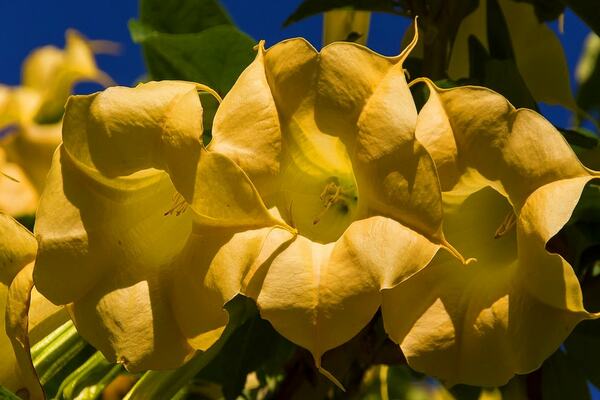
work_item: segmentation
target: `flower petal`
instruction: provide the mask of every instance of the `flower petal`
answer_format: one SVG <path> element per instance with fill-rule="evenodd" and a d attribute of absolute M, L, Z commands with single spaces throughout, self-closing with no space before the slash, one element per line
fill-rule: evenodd
<path fill-rule="evenodd" d="M 16 164 L 4 161 L 4 150 L 0 147 L 0 211 L 8 215 L 16 217 L 34 214 L 37 206 L 39 196 L 33 185 L 28 179 L 24 171 Z"/>
<path fill-rule="evenodd" d="M 259 187 L 263 181 L 268 179 L 279 172 L 279 154 L 281 150 L 281 133 L 277 111 L 265 74 L 264 59 L 264 43 L 260 42 L 257 55 L 253 63 L 243 71 L 239 78 L 218 109 L 213 124 L 213 138 L 210 144 L 209 149 L 227 156 L 241 167 Z"/>
<path fill-rule="evenodd" d="M 29 320 L 28 316 L 30 308 L 31 296 L 31 292 L 33 288 L 33 263 L 29 263 L 25 268 L 20 271 L 10 285 L 6 302 L 6 332 L 11 341 L 20 377 L 25 388 L 19 388 L 19 392 L 26 391 L 29 399 L 45 399 L 44 393 L 35 370 L 31 356 L 28 329 Z"/>
<path fill-rule="evenodd" d="M 128 175 L 139 170 L 153 168 L 167 170 L 173 175 L 173 179 L 181 194 L 187 198 L 193 195 L 193 176 L 186 178 L 188 171 L 194 171 L 200 155 L 202 130 L 202 108 L 197 92 L 196 84 L 187 82 L 170 81 L 144 83 L 134 88 L 112 87 L 102 92 L 84 96 L 72 96 L 67 104 L 63 132 L 64 147 L 74 159 L 110 177 Z"/>
<path fill-rule="evenodd" d="M 65 103 L 72 91 L 75 82 L 86 80 L 108 85 L 113 84 L 112 80 L 97 67 L 92 49 L 89 42 L 80 34 L 73 30 L 67 30 L 66 35 L 66 43 L 64 51 L 53 46 L 45 46 L 32 52 L 23 63 L 22 76 L 23 86 L 34 89 L 42 94 L 42 102 L 36 116 L 41 121 L 58 119 L 63 112 Z"/>
<path fill-rule="evenodd" d="M 171 312 L 168 299 L 171 264 L 183 247 L 191 231 L 192 221 L 191 212 L 183 208 L 172 213 L 168 211 L 180 206 L 177 193 L 165 172 L 142 171 L 134 176 L 109 180 L 74 163 L 63 148 L 56 154 L 37 216 L 36 231 L 40 246 L 35 272 L 36 285 L 41 293 L 57 304 L 74 303 L 70 311 L 80 333 L 110 359 L 124 362 L 130 369 L 163 368 L 174 367 L 182 363 L 193 352 L 179 332 Z"/>
<path fill-rule="evenodd" d="M 439 137 L 448 142 L 451 133 L 456 143 L 456 155 L 450 154 L 454 150 L 451 145 L 446 146 L 447 152 L 433 152 L 436 164 L 447 165 L 442 159 L 456 159 L 458 165 L 451 168 L 458 168 L 462 175 L 473 169 L 485 182 L 508 196 L 517 211 L 522 207 L 528 196 L 541 186 L 558 180 L 590 176 L 597 173 L 591 172 L 582 165 L 560 133 L 546 120 L 536 112 L 526 109 L 515 109 L 503 96 L 486 88 L 473 86 L 467 86 L 450 89 L 439 89 L 429 80 L 424 80 L 430 89 L 430 113 L 437 109 L 439 114 L 447 116 L 449 123 L 444 125 L 446 129 L 451 128 L 451 132 L 447 131 Z M 435 121 L 430 124 L 424 123 L 427 113 L 418 126 L 419 130 L 433 131 L 432 126 Z M 426 132 L 419 131 L 416 136 L 421 137 L 425 136 Z M 454 186 L 452 190 L 460 190 Z"/>
<path fill-rule="evenodd" d="M 466 266 L 462 265 L 445 253 L 439 253 L 428 267 L 404 283 L 384 293 L 383 312 L 386 331 L 401 347 L 409 363 L 413 368 L 441 378 L 450 384 L 463 383 L 481 386 L 498 386 L 504 384 L 515 374 L 527 373 L 537 368 L 560 344 L 579 321 L 592 317 L 583 309 L 581 290 L 572 268 L 560 256 L 547 253 L 544 247 L 547 240 L 535 243 L 526 231 L 535 220 L 528 209 L 531 200 L 536 213 L 544 213 L 543 200 L 530 199 L 516 222 L 517 227 L 506 231 L 501 237 L 496 234 L 506 216 L 513 213 L 512 208 L 502 195 L 489 187 L 471 194 L 452 192 L 445 194 L 445 230 L 449 239 L 463 253 L 475 257 L 477 261 Z M 564 225 L 574 207 L 581 192 L 585 178 L 578 178 L 570 185 L 580 185 L 573 191 L 562 181 L 544 186 L 541 190 L 549 197 L 557 192 L 548 189 L 553 186 L 569 194 L 563 196 L 569 200 L 554 209 L 561 215 L 548 223 L 555 228 Z M 550 231 L 536 226 L 534 236 Z"/>
<path fill-rule="evenodd" d="M 292 236 L 290 232 L 277 228 L 265 228 L 240 232 L 239 229 L 220 229 L 201 227 L 196 227 L 175 267 L 172 294 L 172 308 L 180 327 L 190 343 L 196 349 L 205 350 L 217 340 L 228 321 L 228 316 L 223 306 L 239 293 L 250 291 L 246 286 L 246 281 L 260 269 L 267 258 L 284 242 Z"/>
<path fill-rule="evenodd" d="M 54 124 L 46 124 L 42 125 L 34 124 L 22 124 L 19 128 L 13 139 L 6 149 L 10 157 L 23 168 L 38 193 L 42 191 L 55 150 L 61 142 L 62 124 L 61 122 Z"/>
<path fill-rule="evenodd" d="M 292 242 L 283 244 L 262 273 L 254 276 L 251 285 L 254 289 L 248 292 L 257 302 L 262 317 L 270 321 L 279 332 L 293 342 L 310 350 L 319 366 L 321 357 L 324 352 L 345 342 L 354 336 L 371 320 L 381 302 L 380 289 L 398 284 L 425 266 L 437 251 L 438 246 L 391 219 L 379 217 L 354 222 L 336 243 L 320 244 L 299 236 Z"/>
<path fill-rule="evenodd" d="M 197 182 L 191 206 L 196 213 L 195 221 L 203 225 L 219 227 L 251 227 L 255 228 L 276 225 L 288 227 L 286 223 L 280 218 L 270 213 L 264 204 L 257 190 L 244 171 L 226 156 L 215 152 L 203 150 L 198 165 L 196 173 Z"/>
<path fill-rule="evenodd" d="M 150 369 L 171 369 L 179 366 L 192 357 L 194 352 L 183 336 L 174 318 L 168 299 L 169 283 L 169 275 L 162 271 L 152 271 L 151 266 L 145 266 L 145 271 L 140 271 L 141 267 L 132 265 L 127 269 L 120 265 L 121 269 L 114 270 L 112 274 L 105 275 L 85 296 L 67 307 L 79 334 L 101 351 L 109 361 L 121 363 L 130 371 L 135 372 Z"/>
<path fill-rule="evenodd" d="M 4 214 L 0 213 L 0 282 L 8 286 L 22 268 L 34 260 L 36 255 L 37 247 L 37 242 L 31 233 L 24 227 L 12 218 Z"/>

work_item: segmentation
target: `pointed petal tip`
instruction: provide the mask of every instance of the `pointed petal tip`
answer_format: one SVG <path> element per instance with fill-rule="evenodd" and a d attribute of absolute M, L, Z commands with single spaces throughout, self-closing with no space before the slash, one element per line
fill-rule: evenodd
<path fill-rule="evenodd" d="M 343 392 L 346 392 L 346 390 L 339 380 L 329 372 L 323 368 L 320 364 L 320 359 L 318 363 L 317 362 L 317 367 L 318 371 L 328 379 Z"/>

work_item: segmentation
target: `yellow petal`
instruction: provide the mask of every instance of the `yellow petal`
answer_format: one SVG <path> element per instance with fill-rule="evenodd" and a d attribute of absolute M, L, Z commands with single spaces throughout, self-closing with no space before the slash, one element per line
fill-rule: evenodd
<path fill-rule="evenodd" d="M 65 117 L 63 135 L 66 150 L 76 161 L 109 177 L 125 176 L 141 170 L 160 169 L 167 172 L 176 189 L 204 223 L 214 225 L 228 225 L 265 226 L 275 222 L 262 203 L 254 187 L 242 170 L 225 156 L 203 150 L 201 139 L 202 131 L 202 107 L 196 90 L 205 88 L 194 83 L 174 81 L 144 83 L 135 88 L 113 87 L 99 93 L 87 96 L 74 96 L 69 100 Z"/>
<path fill-rule="evenodd" d="M 202 108 L 197 92 L 196 84 L 176 81 L 164 81 L 142 84 L 134 88 L 112 87 L 102 92 L 84 96 L 74 96 L 68 101 L 64 123 L 63 138 L 66 150 L 78 161 L 110 177 L 128 175 L 138 170 L 152 168 L 163 169 L 173 173 L 175 182 L 182 185 L 182 193 L 187 197 L 193 190 L 191 179 L 183 176 L 183 171 L 193 171 L 198 160 L 201 146 L 202 126 Z"/>
<path fill-rule="evenodd" d="M 359 117 L 355 166 L 358 176 L 358 184 L 361 191 L 366 193 L 369 208 L 381 214 L 391 217 L 440 242 L 444 241 L 441 231 L 441 221 L 442 217 L 440 188 L 432 159 L 427 152 L 415 138 L 415 127 L 417 120 L 417 112 L 405 79 L 402 62 L 416 42 L 416 34 L 412 43 L 399 57 L 398 62 L 378 84 Z"/>
<path fill-rule="evenodd" d="M 562 179 L 590 176 L 590 172 L 580 163 L 568 144 L 556 129 L 540 115 L 529 109 L 515 109 L 504 97 L 493 91 L 483 87 L 467 86 L 444 90 L 436 87 L 430 81 L 426 81 L 430 89 L 430 99 L 426 107 L 432 106 L 432 112 L 447 116 L 449 123 L 444 125 L 446 129 L 452 129 L 440 135 L 440 140 L 449 141 L 449 135 L 453 135 L 456 145 L 456 150 L 450 145 L 442 152 L 432 151 L 436 164 L 450 165 L 443 160 L 452 159 L 458 160 L 458 165 L 452 165 L 463 174 L 473 169 L 488 184 L 507 195 L 517 211 L 521 208 L 528 196 L 541 186 Z M 416 134 L 421 137 L 432 131 L 436 121 L 426 122 L 426 115 L 419 124 L 419 129 L 424 132 Z M 429 143 L 436 141 L 429 136 Z M 451 182 L 445 182 L 447 188 Z M 456 186 L 452 190 L 459 190 Z"/>
<path fill-rule="evenodd" d="M 33 123 L 25 123 L 20 125 L 15 133 L 10 139 L 13 139 L 6 145 L 6 150 L 10 157 L 10 159 L 21 166 L 38 193 L 41 193 L 52 159 L 54 153 L 61 141 L 62 129 L 62 122 L 54 124 L 48 124 L 40 125 Z"/>
<path fill-rule="evenodd" d="M 192 219 L 189 210 L 181 209 L 181 213 L 168 213 L 177 204 L 179 196 L 165 173 L 155 171 L 113 180 L 99 177 L 96 172 L 83 169 L 72 161 L 62 148 L 55 156 L 37 216 L 36 233 L 40 246 L 35 272 L 36 288 L 56 304 L 74 303 L 70 310 L 73 319 L 80 333 L 110 359 L 122 362 L 132 370 L 152 368 L 171 368 L 179 365 L 189 357 L 193 351 L 179 332 L 171 311 L 168 299 L 171 264 L 183 247 L 191 231 Z"/>
<path fill-rule="evenodd" d="M 32 398 L 44 398 L 28 354 L 27 321 L 27 311 L 29 307 L 29 294 L 31 287 L 31 271 L 34 266 L 30 263 L 34 260 L 37 249 L 37 244 L 30 232 L 11 218 L 0 213 L 0 312 L 0 356 L 3 360 L 0 364 L 0 380 L 4 386 L 14 391 L 25 388 L 31 392 Z"/>
<path fill-rule="evenodd" d="M 246 287 L 247 282 L 279 246 L 292 236 L 290 232 L 276 228 L 265 228 L 240 232 L 239 229 L 220 229 L 201 227 L 196 227 L 175 267 L 172 294 L 172 309 L 183 333 L 194 348 L 205 350 L 217 340 L 228 321 L 228 316 L 223 306 L 237 294 L 253 291 Z"/>
<path fill-rule="evenodd" d="M 500 95 L 484 88 L 469 87 L 441 90 L 428 81 L 430 96 L 417 125 L 417 136 L 428 146 L 446 181 L 442 184 L 451 191 L 444 192 L 444 232 L 460 252 L 477 260 L 467 266 L 462 266 L 446 254 L 439 253 L 429 267 L 397 287 L 384 293 L 383 312 L 386 330 L 401 347 L 411 367 L 450 382 L 486 386 L 503 385 L 514 374 L 527 373 L 537 368 L 560 344 L 580 320 L 593 317 L 584 310 L 578 281 L 570 265 L 560 255 L 547 253 L 546 244 L 568 221 L 578 201 L 585 184 L 599 174 L 583 167 L 558 131 L 538 113 L 524 109 L 516 110 Z M 438 119 L 427 119 L 436 114 Z"/>
<path fill-rule="evenodd" d="M 320 244 L 299 236 L 291 243 L 284 243 L 268 265 L 268 270 L 253 277 L 251 296 L 256 299 L 262 317 L 270 321 L 279 332 L 293 342 L 310 350 L 319 366 L 321 357 L 324 352 L 345 342 L 354 336 L 371 320 L 381 302 L 380 289 L 398 284 L 425 266 L 439 247 L 392 220 L 381 217 L 373 217 L 353 223 L 342 237 L 336 243 Z"/>
<path fill-rule="evenodd" d="M 6 332 L 12 343 L 20 378 L 25 389 L 19 388 L 20 394 L 25 390 L 28 394 L 27 398 L 34 399 L 46 399 L 34 367 L 30 352 L 30 342 L 28 332 L 28 327 L 29 321 L 28 317 L 31 299 L 31 292 L 33 288 L 33 263 L 30 263 L 23 269 L 18 274 L 9 287 L 6 305 Z"/>
<path fill-rule="evenodd" d="M 40 107 L 42 99 L 41 94 L 37 90 L 26 87 L 18 87 L 12 88 L 0 85 L 0 128 L 4 128 L 8 125 L 32 122 Z"/>
<path fill-rule="evenodd" d="M 226 97 L 216 113 L 213 125 L 213 138 L 210 144 L 209 149 L 227 156 L 236 163 L 248 174 L 258 187 L 271 177 L 279 172 L 279 161 L 278 157 L 281 150 L 281 133 L 277 111 L 267 80 L 264 67 L 264 43 L 260 42 L 257 57 L 251 65 L 243 71 L 238 80 Z M 257 121 L 252 124 L 248 124 L 248 120 Z"/>
<path fill-rule="evenodd" d="M 195 221 L 207 226 L 232 227 L 262 227 L 275 225 L 288 226 L 281 218 L 273 215 L 268 211 L 255 187 L 243 170 L 226 156 L 215 152 L 203 150 L 197 167 L 195 193 L 190 205 L 196 214 Z"/>
<path fill-rule="evenodd" d="M 23 387 L 19 373 L 16 359 L 10 338 L 6 334 L 4 312 L 2 312 L 2 318 L 0 318 L 0 355 L 2 358 L 2 363 L 0 363 L 0 381 L 4 387 L 14 392 Z M 8 287 L 2 283 L 0 283 L 0 310 L 4 311 L 6 308 L 6 302 L 8 294 Z"/>
<path fill-rule="evenodd" d="M 65 309 L 54 305 L 46 299 L 33 287 L 30 300 L 27 291 L 31 282 L 31 265 L 20 273 L 11 286 L 9 296 L 9 288 L 0 282 L 0 310 L 2 310 L 2 318 L 0 318 L 0 354 L 2 358 L 0 365 L 0 381 L 3 386 L 25 398 L 28 383 L 25 379 L 29 379 L 29 385 L 33 384 L 33 390 L 37 390 L 38 384 L 30 379 L 36 379 L 32 370 L 28 347 L 23 347 L 22 342 L 16 341 L 19 362 L 17 361 L 11 340 L 5 330 L 5 317 L 7 297 L 10 297 L 11 314 L 9 331 L 22 339 L 26 339 L 23 333 L 25 328 L 24 309 L 28 307 L 28 326 L 29 344 L 33 345 L 49 334 L 69 319 Z M 29 301 L 29 305 L 22 303 L 24 301 Z"/>
<path fill-rule="evenodd" d="M 37 248 L 37 242 L 31 233 L 24 227 L 7 215 L 0 213 L 0 281 L 5 285 L 9 285 L 12 280 L 23 267 L 31 262 L 35 259 Z"/>
<path fill-rule="evenodd" d="M 6 161 L 4 157 L 4 150 L 0 147 L 0 211 L 8 215 L 16 217 L 27 215 L 31 215 L 35 212 L 38 202 L 38 194 L 34 187 L 27 177 L 22 168 L 15 164 Z"/>
<path fill-rule="evenodd" d="M 401 347 L 410 365 L 414 368 L 440 378 L 450 384 L 463 383 L 481 386 L 498 386 L 507 382 L 515 373 L 524 374 L 536 369 L 560 344 L 580 320 L 590 317 L 582 309 L 579 285 L 572 269 L 565 269 L 565 278 L 556 276 L 547 262 L 550 254 L 534 263 L 522 250 L 521 232 L 514 229 L 499 238 L 494 238 L 495 231 L 512 208 L 502 196 L 489 187 L 458 201 L 449 195 L 445 222 L 448 238 L 463 252 L 477 258 L 477 262 L 464 266 L 445 253 L 439 253 L 429 266 L 402 284 L 384 293 L 383 312 L 386 330 Z M 542 300 L 530 291 L 528 279 L 536 279 L 552 286 L 545 292 L 557 301 L 579 303 L 576 307 L 557 307 Z M 557 290 L 557 285 L 563 285 L 563 290 Z"/>
<path fill-rule="evenodd" d="M 556 181 L 548 184 L 535 191 L 527 200 L 520 213 L 519 220 L 520 245 L 522 249 L 521 255 L 523 262 L 528 264 L 530 268 L 523 271 L 522 280 L 529 291 L 541 301 L 552 307 L 573 311 L 578 311 L 585 315 L 585 311 L 580 287 L 571 265 L 558 254 L 551 254 L 546 251 L 546 246 L 548 242 L 569 220 L 578 202 L 584 187 L 593 177 L 585 176 L 576 178 Z"/>
<path fill-rule="evenodd" d="M 34 89 L 42 94 L 42 103 L 36 116 L 39 121 L 56 120 L 63 112 L 64 106 L 75 84 L 82 80 L 95 81 L 102 84 L 113 84 L 108 76 L 98 69 L 90 43 L 76 31 L 69 29 L 66 33 L 66 43 L 64 51 L 53 46 L 47 46 L 37 49 L 29 55 L 23 64 L 22 77 L 23 86 Z"/>

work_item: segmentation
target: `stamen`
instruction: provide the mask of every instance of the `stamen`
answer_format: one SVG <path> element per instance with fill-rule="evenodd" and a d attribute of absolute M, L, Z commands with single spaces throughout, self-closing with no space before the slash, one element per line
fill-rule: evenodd
<path fill-rule="evenodd" d="M 495 233 L 494 238 L 497 239 L 503 236 L 509 232 L 515 227 L 516 223 L 516 217 L 515 213 L 511 210 L 507 216 L 505 218 Z"/>
<path fill-rule="evenodd" d="M 175 216 L 178 216 L 184 213 L 187 209 L 188 205 L 184 198 L 178 193 L 176 191 L 173 196 L 173 207 L 164 213 L 163 215 L 166 216 L 175 214 Z"/>
<path fill-rule="evenodd" d="M 318 224 L 326 212 L 333 206 L 339 203 L 346 203 L 350 201 L 355 201 L 357 200 L 356 196 L 352 196 L 347 193 L 338 183 L 337 179 L 333 179 L 326 185 L 324 189 L 320 195 L 320 198 L 323 203 L 323 208 L 319 214 L 315 217 L 313 221 L 313 225 Z M 349 208 L 346 204 L 346 210 Z"/>

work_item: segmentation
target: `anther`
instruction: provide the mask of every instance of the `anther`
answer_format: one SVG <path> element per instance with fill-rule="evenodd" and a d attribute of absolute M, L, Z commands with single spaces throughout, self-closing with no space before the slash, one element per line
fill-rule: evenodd
<path fill-rule="evenodd" d="M 178 193 L 176 191 L 173 196 L 173 207 L 164 213 L 163 215 L 166 216 L 175 214 L 175 216 L 178 216 L 184 213 L 187 209 L 188 205 L 184 198 Z"/>
<path fill-rule="evenodd" d="M 515 227 L 517 219 L 515 213 L 511 210 L 494 234 L 494 238 L 497 239 L 503 236 L 509 232 Z"/>

